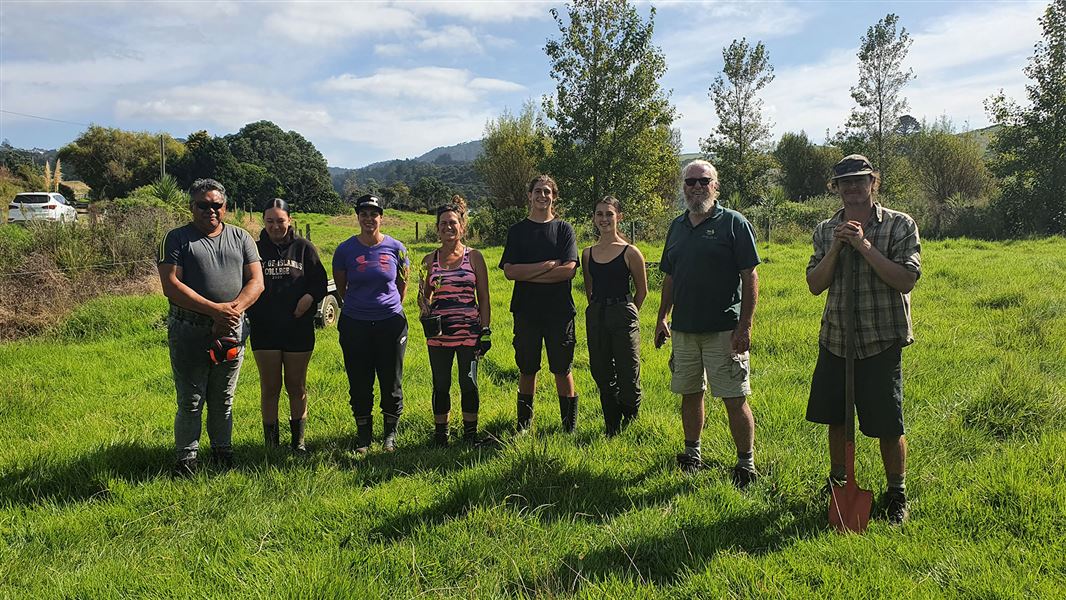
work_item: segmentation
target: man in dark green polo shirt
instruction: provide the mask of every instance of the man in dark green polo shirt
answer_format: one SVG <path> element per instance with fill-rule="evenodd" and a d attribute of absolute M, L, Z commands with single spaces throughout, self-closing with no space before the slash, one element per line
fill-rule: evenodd
<path fill-rule="evenodd" d="M 722 398 L 728 417 L 730 430 L 737 449 L 737 463 L 732 472 L 733 483 L 742 490 L 757 478 L 753 453 L 754 439 L 754 419 L 746 398 L 750 394 L 749 371 L 750 334 L 758 293 L 756 267 L 760 261 L 757 254 L 753 226 L 739 213 L 717 204 L 719 184 L 716 169 L 708 161 L 698 160 L 687 164 L 682 171 L 684 195 L 688 209 L 670 224 L 660 268 L 665 273 L 655 341 L 658 348 L 670 337 L 674 340 L 670 361 L 672 391 L 682 395 L 682 422 L 685 439 L 685 451 L 676 457 L 680 468 L 691 473 L 702 467 L 700 440 L 705 418 L 704 395 L 709 381 L 712 396 Z M 666 320 L 672 309 L 672 324 Z"/>

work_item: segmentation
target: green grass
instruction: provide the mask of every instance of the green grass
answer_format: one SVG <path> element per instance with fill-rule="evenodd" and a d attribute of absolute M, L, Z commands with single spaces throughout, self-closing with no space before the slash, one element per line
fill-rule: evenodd
<path fill-rule="evenodd" d="M 766 477 L 743 494 L 727 481 L 734 456 L 721 407 L 710 401 L 703 451 L 712 469 L 684 477 L 672 462 L 682 443 L 677 398 L 668 391 L 667 350 L 655 351 L 649 341 L 659 294 L 653 293 L 642 312 L 644 405 L 640 419 L 618 438 L 606 441 L 588 364 L 581 311 L 575 372 L 583 406 L 577 434 L 562 436 L 550 377 L 540 377 L 534 436 L 512 438 L 516 373 L 510 346 L 509 283 L 492 267 L 495 344 L 482 369 L 482 426 L 507 442 L 499 450 L 430 449 L 430 374 L 422 333 L 412 326 L 404 382 L 406 406 L 398 453 L 358 457 L 349 450 L 354 432 L 335 329 L 320 331 L 310 374 L 309 458 L 267 454 L 261 449 L 256 368 L 249 357 L 235 399 L 235 442 L 240 465 L 232 472 L 205 471 L 188 481 L 171 481 L 173 403 L 161 297 L 100 298 L 82 306 L 49 336 L 0 345 L 0 597 L 643 597 L 878 597 L 1061 598 L 1066 567 L 1066 239 L 1005 243 L 952 240 L 924 244 L 924 274 L 912 296 L 917 343 L 904 351 L 912 520 L 900 529 L 875 520 L 863 536 L 842 536 L 827 530 L 826 504 L 816 494 L 828 469 L 823 429 L 803 420 L 823 298 L 809 295 L 802 277 L 809 252 L 805 245 L 773 245 L 770 262 L 760 266 L 761 295 L 753 339 L 753 407 L 757 422 L 757 462 Z M 877 493 L 885 488 L 875 442 L 859 440 L 859 482 Z M 314 216 L 312 236 L 327 254 L 354 229 Z M 490 266 L 499 260 L 500 248 L 485 249 Z M 657 260 L 661 250 L 648 246 L 648 260 Z M 415 257 L 433 245 L 413 244 Z"/>

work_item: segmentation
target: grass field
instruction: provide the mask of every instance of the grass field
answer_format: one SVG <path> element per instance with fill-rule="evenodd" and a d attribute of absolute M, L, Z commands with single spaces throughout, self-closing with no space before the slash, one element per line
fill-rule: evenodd
<path fill-rule="evenodd" d="M 904 351 L 912 520 L 899 529 L 875 520 L 864 536 L 842 536 L 827 530 L 825 501 L 816 494 L 828 469 L 823 430 L 803 420 L 823 297 L 811 297 L 803 280 L 808 247 L 774 245 L 760 271 L 761 295 L 753 337 L 753 408 L 757 422 L 756 460 L 765 477 L 743 494 L 730 485 L 728 475 L 734 456 L 721 407 L 711 401 L 703 453 L 712 468 L 693 476 L 682 475 L 673 463 L 682 441 L 677 399 L 668 390 L 667 349 L 655 351 L 649 341 L 659 294 L 655 290 L 642 311 L 644 401 L 641 418 L 618 438 L 606 440 L 587 359 L 581 310 L 575 371 L 582 404 L 577 434 L 563 436 L 550 377 L 540 377 L 534 436 L 512 437 L 516 372 L 510 348 L 509 284 L 492 268 L 494 347 L 482 366 L 482 425 L 506 441 L 500 450 L 431 449 L 430 376 L 422 333 L 412 326 L 404 382 L 406 406 L 397 453 L 358 457 L 350 450 L 354 430 L 335 330 L 321 330 L 310 370 L 309 457 L 263 452 L 256 368 L 248 357 L 235 402 L 236 470 L 205 470 L 190 480 L 171 480 L 173 403 L 161 296 L 100 298 L 76 310 L 53 334 L 0 346 L 0 597 L 657 597 L 1062 598 L 1066 572 L 1066 239 L 1005 243 L 954 240 L 925 243 L 923 276 L 912 297 L 917 342 Z M 878 493 L 885 488 L 875 441 L 861 439 L 858 460 L 859 482 Z M 350 231 L 339 222 L 313 216 L 313 237 L 327 256 Z M 499 260 L 500 248 L 485 249 L 490 266 Z M 662 249 L 644 247 L 648 260 L 657 260 Z M 434 246 L 413 244 L 415 258 Z"/>

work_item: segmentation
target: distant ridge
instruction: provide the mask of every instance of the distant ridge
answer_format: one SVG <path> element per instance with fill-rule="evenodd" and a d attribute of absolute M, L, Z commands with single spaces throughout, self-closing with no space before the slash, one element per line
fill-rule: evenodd
<path fill-rule="evenodd" d="M 457 163 L 472 162 L 482 154 L 482 140 L 474 140 L 450 146 L 436 148 L 414 159 L 423 162 L 431 162 L 439 164 L 444 163 Z"/>

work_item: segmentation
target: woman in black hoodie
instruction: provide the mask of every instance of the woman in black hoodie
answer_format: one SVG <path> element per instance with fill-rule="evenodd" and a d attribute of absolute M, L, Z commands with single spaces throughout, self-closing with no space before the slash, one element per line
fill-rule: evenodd
<path fill-rule="evenodd" d="M 307 411 L 306 380 L 308 366 L 315 343 L 314 319 L 317 305 L 327 294 L 327 276 L 316 249 L 308 240 L 296 236 L 291 223 L 288 204 L 282 199 L 272 199 L 263 212 L 264 226 L 257 245 L 262 261 L 265 290 L 248 312 L 251 325 L 251 345 L 260 374 L 261 406 L 265 443 L 268 448 L 277 447 L 279 443 L 278 405 L 283 380 L 289 398 L 290 410 L 291 448 L 301 453 L 306 450 L 304 440 Z"/>

